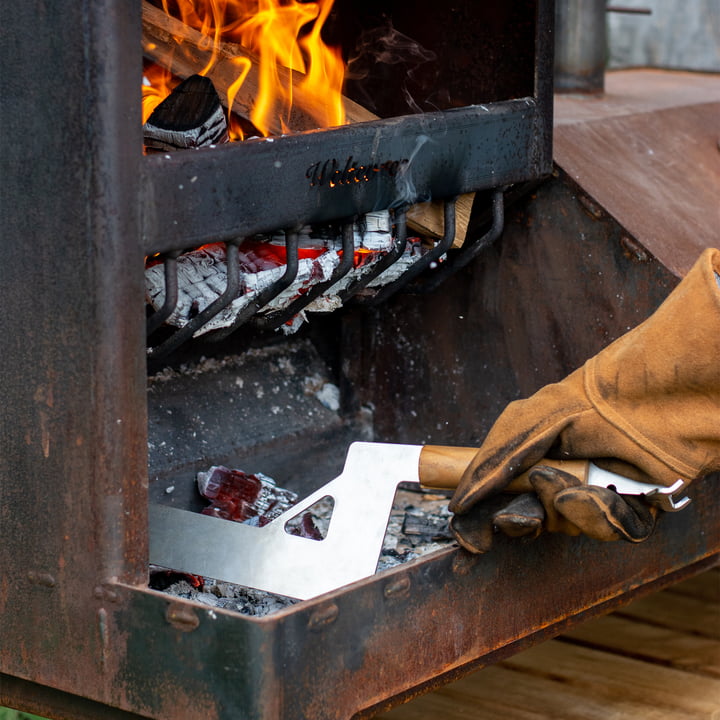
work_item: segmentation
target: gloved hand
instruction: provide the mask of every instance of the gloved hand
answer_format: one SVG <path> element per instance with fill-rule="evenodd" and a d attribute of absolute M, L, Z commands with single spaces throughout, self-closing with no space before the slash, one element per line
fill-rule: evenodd
<path fill-rule="evenodd" d="M 462 517 L 476 504 L 501 492 L 511 480 L 545 457 L 560 459 L 591 459 L 598 465 L 641 482 L 670 486 L 680 478 L 689 482 L 720 467 L 720 290 L 715 276 L 720 270 L 720 250 L 707 249 L 682 281 L 649 319 L 607 347 L 562 381 L 545 387 L 528 399 L 511 403 L 497 420 L 462 478 L 449 506 L 456 515 L 452 525 L 461 543 L 472 550 L 471 533 Z M 622 497 L 602 488 L 579 487 L 563 473 L 549 469 L 534 472 L 531 481 L 538 497 L 522 499 L 535 508 L 518 514 L 512 507 L 493 511 L 493 523 L 511 534 L 531 534 L 543 528 L 576 534 L 582 532 L 599 539 L 643 540 L 652 530 L 655 513 L 636 498 Z"/>

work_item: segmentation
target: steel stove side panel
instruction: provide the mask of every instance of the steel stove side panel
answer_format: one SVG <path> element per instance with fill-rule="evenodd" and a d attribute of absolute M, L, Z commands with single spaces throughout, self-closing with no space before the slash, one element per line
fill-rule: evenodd
<path fill-rule="evenodd" d="M 118 581 L 142 582 L 146 575 L 146 437 L 142 263 L 137 206 L 138 175 L 141 150 L 139 79 L 140 8 L 118 0 L 97 0 L 90 3 L 20 3 L 4 18 L 0 32 L 0 222 L 3 256 L 0 265 L 2 359 L 0 377 L 0 672 L 101 698 L 112 684 L 115 653 L 107 633 L 108 584 Z"/>

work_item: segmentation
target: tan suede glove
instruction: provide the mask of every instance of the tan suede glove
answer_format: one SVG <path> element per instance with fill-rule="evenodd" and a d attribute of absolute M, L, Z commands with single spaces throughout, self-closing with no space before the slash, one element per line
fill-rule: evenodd
<path fill-rule="evenodd" d="M 640 481 L 669 486 L 681 478 L 687 482 L 720 468 L 720 291 L 714 274 L 720 271 L 720 250 L 706 250 L 683 280 L 650 318 L 606 348 L 561 382 L 544 387 L 528 399 L 511 403 L 497 420 L 462 479 L 450 503 L 450 510 L 459 515 L 452 524 L 461 544 L 472 545 L 463 541 L 463 515 L 479 502 L 502 491 L 512 479 L 546 457 L 558 459 L 590 459 L 601 466 Z M 503 509 L 493 511 L 493 523 L 510 534 L 522 534 L 523 518 L 529 519 L 528 535 L 543 527 L 572 534 L 582 532 L 605 541 L 619 538 L 640 541 L 651 531 L 654 518 L 637 498 L 621 497 L 603 488 L 583 488 L 559 471 L 543 471 L 531 478 L 538 499 L 526 498 L 522 502 L 534 504 L 537 517 L 532 522 L 532 512 L 514 514 Z"/>

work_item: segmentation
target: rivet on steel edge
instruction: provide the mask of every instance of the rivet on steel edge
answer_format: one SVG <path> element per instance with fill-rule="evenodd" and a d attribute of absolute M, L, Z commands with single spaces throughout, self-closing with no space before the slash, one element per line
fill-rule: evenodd
<path fill-rule="evenodd" d="M 383 593 L 386 598 L 396 597 L 406 595 L 410 588 L 411 582 L 409 576 L 405 576 L 388 583 L 384 588 Z"/>
<path fill-rule="evenodd" d="M 28 572 L 27 576 L 31 583 L 50 588 L 55 587 L 56 583 L 54 576 L 47 572 L 37 572 L 32 570 Z"/>
<path fill-rule="evenodd" d="M 622 235 L 620 238 L 620 243 L 627 258 L 633 260 L 640 262 L 646 262 L 649 260 L 649 256 L 646 250 L 634 239 L 626 235 Z"/>
<path fill-rule="evenodd" d="M 196 612 L 191 608 L 182 603 L 173 602 L 168 605 L 165 616 L 168 623 L 177 629 L 184 632 L 190 632 L 196 630 L 200 623 L 199 617 Z"/>
<path fill-rule="evenodd" d="M 99 600 L 105 600 L 113 603 L 118 601 L 119 597 L 117 593 L 114 589 L 100 585 L 99 585 L 94 588 L 93 594 L 95 598 Z"/>
<path fill-rule="evenodd" d="M 600 219 L 602 216 L 602 212 L 600 208 L 588 197 L 579 193 L 578 198 L 580 203 L 589 214 L 596 219 Z"/>
<path fill-rule="evenodd" d="M 311 630 L 320 630 L 331 624 L 337 619 L 339 612 L 338 606 L 334 603 L 331 603 L 315 611 L 311 616 L 308 622 L 308 628 Z"/>

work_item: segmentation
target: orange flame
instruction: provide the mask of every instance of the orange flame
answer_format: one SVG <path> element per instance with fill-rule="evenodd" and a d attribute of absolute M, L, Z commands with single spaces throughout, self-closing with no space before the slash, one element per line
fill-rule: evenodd
<path fill-rule="evenodd" d="M 142 121 L 145 123 L 153 111 L 172 90 L 179 82 L 170 72 L 156 64 L 150 64 L 144 71 L 142 91 Z"/>
<path fill-rule="evenodd" d="M 272 122 L 286 132 L 308 127 L 293 127 L 292 110 L 298 109 L 321 127 L 337 126 L 345 123 L 342 87 L 344 76 L 344 66 L 339 49 L 327 47 L 320 34 L 332 8 L 333 0 L 317 0 L 310 2 L 295 0 L 162 0 L 163 10 L 199 31 L 207 38 L 207 49 L 212 51 L 210 60 L 200 74 L 207 75 L 218 60 L 218 49 L 221 42 L 235 43 L 256 58 L 257 92 L 249 120 L 264 136 L 269 135 Z M 151 84 L 143 89 L 143 122 L 171 89 L 167 78 L 150 77 L 146 71 L 146 78 Z M 232 109 L 235 98 L 241 93 L 253 61 L 245 57 L 235 57 L 232 61 L 237 68 L 237 78 L 226 88 L 217 88 L 228 97 L 228 106 Z M 238 124 L 231 121 L 231 139 L 242 139 Z"/>

